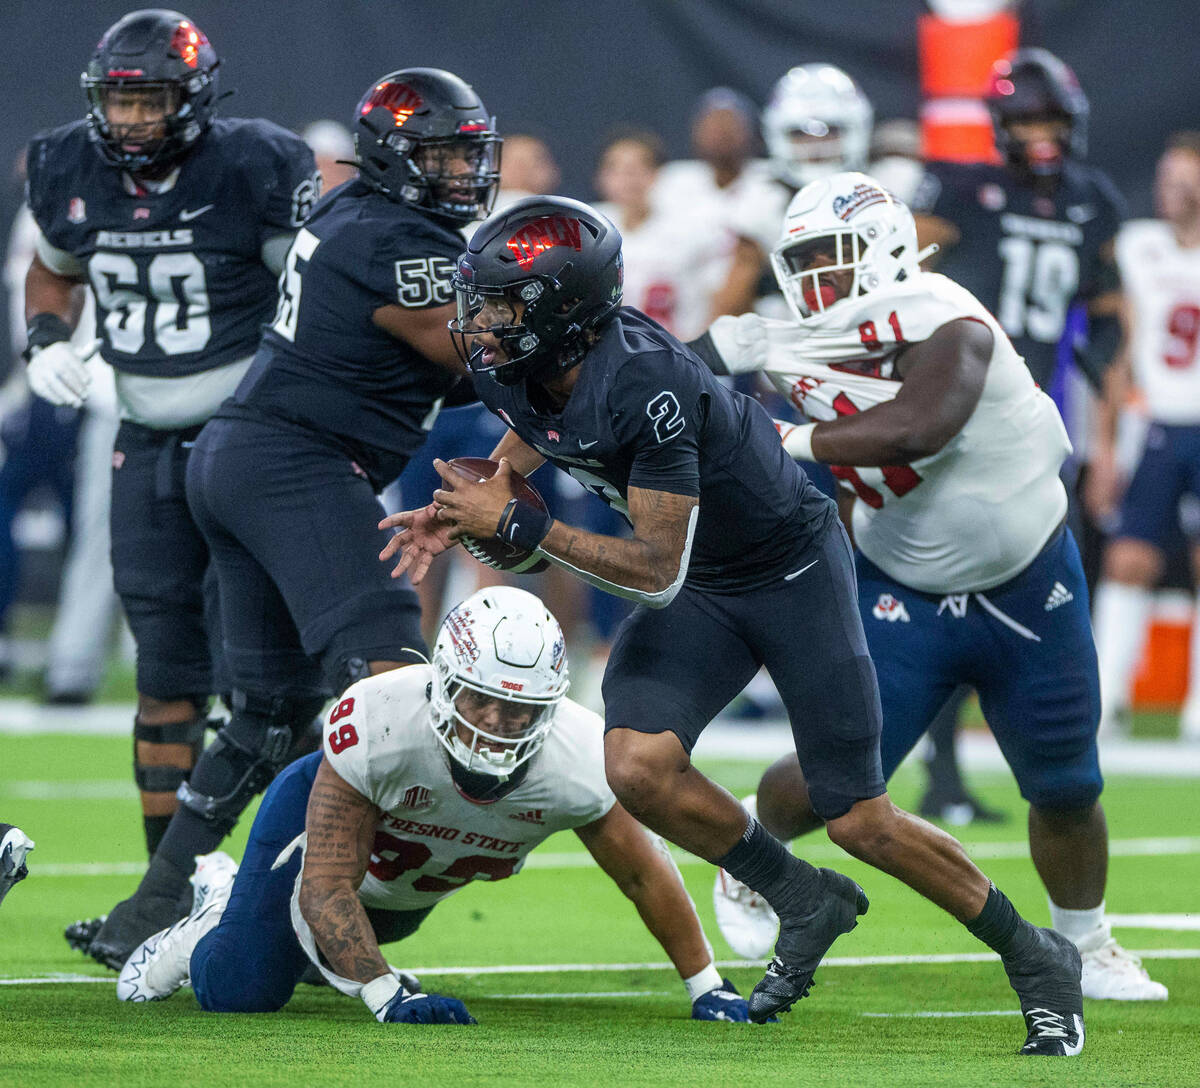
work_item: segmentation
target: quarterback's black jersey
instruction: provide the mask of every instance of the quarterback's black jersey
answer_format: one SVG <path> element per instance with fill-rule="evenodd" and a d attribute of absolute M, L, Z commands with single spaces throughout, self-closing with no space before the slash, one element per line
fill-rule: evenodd
<path fill-rule="evenodd" d="M 638 310 L 623 308 L 582 362 L 580 375 L 560 415 L 533 408 L 524 382 L 504 387 L 485 374 L 473 379 L 481 400 L 527 443 L 627 517 L 629 486 L 699 497 L 699 513 L 686 583 L 700 588 L 728 592 L 760 585 L 780 576 L 782 567 L 836 518 L 835 505 L 808 481 L 803 471 L 785 453 L 771 419 L 756 401 L 723 387 L 695 355 Z"/>
<path fill-rule="evenodd" d="M 218 119 L 182 164 L 175 184 L 163 193 L 145 192 L 120 170 L 104 163 L 91 143 L 86 122 L 79 121 L 36 136 L 29 145 L 27 202 L 49 244 L 78 258 L 95 293 L 102 357 L 116 369 L 138 375 L 176 377 L 208 370 L 252 354 L 276 301 L 276 277 L 261 261 L 261 246 L 270 237 L 295 231 L 309 211 L 319 189 L 313 155 L 299 136 L 261 119 Z"/>
<path fill-rule="evenodd" d="M 458 378 L 375 324 L 371 316 L 382 306 L 397 304 L 415 309 L 443 306 L 454 298 L 449 279 L 465 243 L 462 235 L 408 205 L 388 199 L 357 179 L 338 188 L 316 206 L 289 253 L 281 283 L 277 314 L 233 400 L 249 409 L 285 418 L 339 437 L 377 485 L 395 478 L 424 439 L 441 400 Z M 228 403 L 218 414 L 236 414 L 236 408 Z"/>
<path fill-rule="evenodd" d="M 1114 236 L 1124 216 L 1124 201 L 1109 179 L 1100 170 L 1067 160 L 1055 195 L 1046 198 L 1015 179 L 1009 170 L 999 165 L 931 163 L 913 201 L 913 211 L 940 217 L 956 224 L 962 236 L 938 264 L 936 269 L 966 287 L 996 316 L 1039 384 L 1046 388 L 1051 380 L 1069 306 L 1077 299 L 1086 300 L 1101 292 L 1101 250 Z"/>

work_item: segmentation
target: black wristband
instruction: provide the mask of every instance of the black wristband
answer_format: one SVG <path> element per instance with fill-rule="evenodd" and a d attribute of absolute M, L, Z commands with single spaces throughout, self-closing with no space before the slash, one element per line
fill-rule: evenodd
<path fill-rule="evenodd" d="M 27 323 L 27 343 L 21 357 L 28 363 L 34 350 L 43 348 L 53 343 L 69 341 L 71 337 L 71 331 L 68 325 L 58 314 L 43 312 L 33 316 Z"/>
<path fill-rule="evenodd" d="M 531 552 L 536 550 L 549 532 L 553 519 L 549 512 L 523 500 L 515 498 L 509 500 L 501 515 L 495 535 L 506 542 Z"/>

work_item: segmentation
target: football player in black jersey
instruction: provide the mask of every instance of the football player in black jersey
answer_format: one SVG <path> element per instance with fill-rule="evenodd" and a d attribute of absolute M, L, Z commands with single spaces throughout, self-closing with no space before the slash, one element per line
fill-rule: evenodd
<path fill-rule="evenodd" d="M 454 281 L 459 313 L 451 326 L 482 401 L 511 428 L 491 454 L 502 463 L 492 479 L 472 484 L 435 462 L 451 489 L 437 489 L 429 506 L 387 517 L 380 525 L 402 529 L 381 553 L 419 581 L 434 557 L 463 537 L 493 538 L 531 550 L 594 585 L 638 602 L 616 638 L 604 680 L 606 774 L 621 803 L 648 827 L 736 876 L 770 903 L 782 920 L 775 956 L 749 1001 L 751 1018 L 760 1022 L 806 995 L 821 956 L 868 909 L 866 895 L 850 878 L 796 859 L 730 796 L 693 767 L 689 755 L 705 726 L 765 664 L 785 701 L 812 802 L 834 842 L 933 899 L 1001 954 L 1023 1006 L 1079 1018 L 1070 1042 L 1030 1039 L 1025 1052 L 1077 1054 L 1083 1043 L 1078 953 L 1069 940 L 1027 924 L 949 836 L 893 807 L 881 775 L 879 689 L 858 612 L 851 549 L 833 504 L 784 452 L 769 416 L 755 401 L 722 387 L 698 356 L 635 309 L 622 308 L 621 238 L 613 224 L 586 204 L 553 196 L 522 201 L 482 224 L 458 262 Z M 512 470 L 528 474 L 548 459 L 629 518 L 632 538 L 605 536 L 570 527 L 509 493 Z"/>
<path fill-rule="evenodd" d="M 1104 172 L 1085 163 L 1089 103 L 1069 66 L 1040 48 L 1025 48 L 995 64 L 986 96 L 1002 164 L 930 163 L 913 200 L 920 244 L 938 243 L 942 251 L 936 268 L 971 291 L 997 318 L 1041 387 L 1050 389 L 1071 306 L 1086 307 L 1088 328 L 1087 345 L 1075 354 L 1081 370 L 1098 391 L 1119 342 L 1119 289 L 1114 250 L 1115 234 L 1125 214 L 1122 197 Z M 929 788 L 919 807 L 922 813 L 964 823 L 973 818 L 998 819 L 965 788 L 954 755 L 953 733 L 964 694 L 962 688 L 928 732 L 933 743 Z M 1072 525 L 1084 551 L 1085 568 L 1094 573 L 1098 562 L 1098 535 L 1078 520 Z M 1072 485 L 1072 519 L 1079 516 Z"/>
<path fill-rule="evenodd" d="M 28 151 L 28 201 L 40 231 L 26 282 L 28 380 L 33 392 L 56 404 L 80 405 L 88 394 L 88 370 L 68 341 L 77 313 L 77 289 L 87 283 L 95 295 L 100 354 L 115 370 L 122 420 L 113 456 L 112 551 L 115 583 L 137 643 L 138 712 L 134 722 L 135 774 L 141 794 L 148 850 L 155 853 L 202 742 L 209 696 L 222 688 L 210 655 L 203 588 L 209 552 L 184 500 L 184 472 L 192 443 L 203 424 L 244 375 L 275 300 L 275 282 L 292 239 L 316 196 L 315 162 L 300 138 L 268 121 L 216 118 L 218 57 L 202 30 L 178 12 L 153 9 L 129 13 L 103 35 L 82 78 L 89 108 L 88 117 L 35 136 Z M 87 930 L 67 939 L 87 944 Z"/>
<path fill-rule="evenodd" d="M 182 802 L 134 898 L 118 906 L 105 928 L 121 925 L 101 950 L 103 961 L 117 967 L 142 940 L 180 917 L 174 905 L 198 855 L 214 850 L 244 809 L 285 763 L 290 747 L 325 699 L 360 677 L 424 659 L 419 607 L 411 586 L 390 580 L 375 558 L 387 537 L 374 527 L 384 511 L 376 497 L 423 442 L 445 397 L 466 373 L 445 327 L 454 310 L 450 277 L 464 242 L 458 228 L 488 212 L 498 184 L 499 137 L 479 97 L 460 78 L 442 70 L 414 68 L 391 73 L 370 84 L 354 114 L 358 175 L 317 204 L 286 256 L 275 316 L 247 373 L 195 442 L 187 473 L 187 498 L 212 554 L 234 711 L 179 793 Z"/>

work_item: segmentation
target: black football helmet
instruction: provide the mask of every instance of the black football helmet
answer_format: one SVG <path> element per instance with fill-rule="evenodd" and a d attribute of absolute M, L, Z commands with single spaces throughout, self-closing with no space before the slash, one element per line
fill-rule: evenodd
<path fill-rule="evenodd" d="M 105 32 L 80 80 L 89 104 L 87 119 L 94 144 L 105 162 L 137 174 L 152 174 L 172 168 L 200 141 L 216 114 L 218 57 L 204 33 L 182 13 L 165 9 L 144 9 L 127 14 Z M 120 102 L 139 101 L 151 111 L 152 119 L 118 123 L 110 114 Z"/>
<path fill-rule="evenodd" d="M 449 71 L 430 68 L 410 68 L 389 73 L 371 85 L 358 103 L 353 124 L 357 163 L 363 180 L 393 200 L 414 205 L 458 225 L 480 219 L 490 213 L 499 183 L 501 139 L 495 130 L 495 122 L 471 87 Z"/>
<path fill-rule="evenodd" d="M 1054 119 L 1065 121 L 1068 127 L 1068 135 L 1061 145 L 1061 154 L 1081 159 L 1086 156 L 1089 103 L 1072 69 L 1048 51 L 1038 48 L 1019 49 L 994 65 L 984 97 L 992 117 L 996 148 L 1010 166 L 1037 175 L 1055 175 L 1061 171 L 1061 161 L 1041 163 L 1030 159 L 1022 142 L 1013 138 L 1008 127 L 1013 121 Z"/>
<path fill-rule="evenodd" d="M 473 235 L 452 276 L 459 315 L 448 324 L 460 356 L 473 372 L 490 374 L 499 384 L 512 385 L 531 374 L 551 375 L 576 365 L 588 349 L 588 334 L 600 328 L 616 314 L 622 302 L 623 268 L 620 233 L 610 220 L 586 204 L 568 198 L 536 196 L 524 199 L 484 222 Z M 500 359 L 492 348 L 471 341 L 480 334 L 490 334 L 498 340 L 506 358 Z"/>

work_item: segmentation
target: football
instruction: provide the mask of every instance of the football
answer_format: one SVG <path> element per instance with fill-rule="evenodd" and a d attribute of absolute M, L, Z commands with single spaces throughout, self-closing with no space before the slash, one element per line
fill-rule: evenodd
<path fill-rule="evenodd" d="M 480 562 L 496 569 L 514 573 L 536 573 L 544 570 L 550 565 L 544 557 L 497 538 L 481 540 L 465 536 L 461 542 L 469 554 Z M 448 461 L 448 467 L 462 478 L 478 482 L 491 478 L 498 468 L 498 462 L 485 458 L 461 457 Z M 513 470 L 511 476 L 511 496 L 531 504 L 544 511 L 548 508 L 538 491 L 519 473 Z M 454 489 L 444 480 L 443 487 L 447 490 Z"/>

